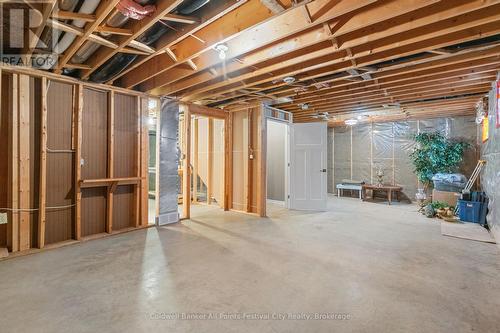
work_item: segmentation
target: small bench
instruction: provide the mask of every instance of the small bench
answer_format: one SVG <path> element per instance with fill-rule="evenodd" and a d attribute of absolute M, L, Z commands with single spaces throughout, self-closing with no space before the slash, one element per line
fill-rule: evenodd
<path fill-rule="evenodd" d="M 337 195 L 339 198 L 342 194 L 343 196 L 343 191 L 344 189 L 351 190 L 357 190 L 359 193 L 359 199 L 362 199 L 362 185 L 350 184 L 338 184 L 336 185 L 337 191 Z"/>

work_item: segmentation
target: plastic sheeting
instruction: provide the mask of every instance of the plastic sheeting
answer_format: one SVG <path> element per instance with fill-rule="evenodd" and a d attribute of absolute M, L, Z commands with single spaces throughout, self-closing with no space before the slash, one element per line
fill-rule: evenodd
<path fill-rule="evenodd" d="M 414 147 L 413 136 L 419 132 L 426 131 L 430 132 L 438 131 L 450 138 L 461 138 L 471 143 L 473 147 L 467 151 L 460 172 L 469 175 L 477 162 L 476 138 L 477 132 L 473 117 L 458 117 L 456 118 L 439 118 L 435 119 L 365 124 L 359 126 L 330 128 L 328 136 L 328 170 L 329 174 L 328 183 L 328 189 L 330 193 L 336 193 L 335 187 L 345 179 L 354 179 L 371 183 L 377 182 L 377 173 L 380 168 L 384 172 L 383 181 L 387 184 L 396 184 L 403 187 L 403 194 L 408 198 L 414 200 L 419 185 L 409 155 Z"/>
<path fill-rule="evenodd" d="M 487 216 L 487 220 L 491 231 L 498 243 L 500 240 L 500 128 L 495 128 L 496 101 L 496 94 L 495 89 L 491 90 L 489 98 L 489 110 L 488 114 L 489 122 L 489 139 L 481 145 L 482 159 L 487 160 L 487 162 L 481 174 L 481 184 L 489 199 L 489 212 Z"/>
<path fill-rule="evenodd" d="M 178 190 L 179 186 L 178 163 L 179 159 L 178 132 L 179 117 L 178 112 L 179 108 L 178 103 L 167 99 L 161 99 L 160 129 L 159 146 L 159 187 L 158 191 L 159 195 L 159 213 L 158 224 L 162 224 L 178 222 Z"/>

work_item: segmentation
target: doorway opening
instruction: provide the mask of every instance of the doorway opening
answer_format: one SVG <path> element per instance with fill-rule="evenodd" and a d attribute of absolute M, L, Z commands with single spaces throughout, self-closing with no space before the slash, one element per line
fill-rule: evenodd
<path fill-rule="evenodd" d="M 284 122 L 271 119 L 267 119 L 267 127 L 266 131 L 267 141 L 266 162 L 267 174 L 267 199 L 268 203 L 286 207 L 286 203 L 289 195 L 288 190 L 287 178 L 288 172 L 288 146 L 289 142 L 288 137 L 288 124 Z"/>
<path fill-rule="evenodd" d="M 205 205 L 225 209 L 225 179 L 226 175 L 225 144 L 226 140 L 225 133 L 225 115 L 222 111 L 212 115 L 200 114 L 202 107 L 190 106 L 181 106 L 181 113 L 179 117 L 179 147 L 181 151 L 179 158 L 179 175 L 181 180 L 179 188 L 179 214 L 182 219 L 191 218 L 192 206 Z"/>

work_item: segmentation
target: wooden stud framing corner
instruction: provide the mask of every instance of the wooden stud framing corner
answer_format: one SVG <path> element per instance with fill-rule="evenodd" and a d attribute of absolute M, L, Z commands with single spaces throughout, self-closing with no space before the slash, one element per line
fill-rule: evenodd
<path fill-rule="evenodd" d="M 40 119 L 41 121 L 40 128 L 41 126 L 40 135 L 40 152 L 39 197 L 38 229 L 38 247 L 43 248 L 45 244 L 45 234 L 46 212 L 46 200 L 47 166 L 47 86 L 47 80 L 44 76 L 41 80 L 41 115 Z"/>

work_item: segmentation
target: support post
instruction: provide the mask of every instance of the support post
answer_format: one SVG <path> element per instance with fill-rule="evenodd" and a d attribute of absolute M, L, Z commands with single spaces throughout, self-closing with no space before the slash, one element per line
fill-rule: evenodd
<path fill-rule="evenodd" d="M 39 186 L 39 204 L 38 227 L 38 247 L 43 248 L 45 244 L 45 234 L 46 212 L 46 191 L 47 169 L 47 78 L 42 76 L 41 83 L 41 110 L 40 150 L 40 163 Z"/>

